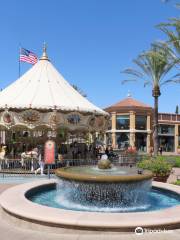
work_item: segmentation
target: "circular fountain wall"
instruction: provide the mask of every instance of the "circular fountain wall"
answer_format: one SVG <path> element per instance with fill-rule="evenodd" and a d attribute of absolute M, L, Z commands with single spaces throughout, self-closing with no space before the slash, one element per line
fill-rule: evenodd
<path fill-rule="evenodd" d="M 138 225 L 144 228 L 157 229 L 163 228 L 169 229 L 180 228 L 180 218 L 179 214 L 180 208 L 180 199 L 172 204 L 176 197 L 180 197 L 180 192 L 179 187 L 174 185 L 156 182 L 152 182 L 152 186 L 159 191 L 159 196 L 154 203 L 156 207 L 158 202 L 160 202 L 160 206 L 166 202 L 166 196 L 169 197 L 169 201 L 170 205 L 163 208 L 157 208 L 155 212 L 153 208 L 146 212 L 120 212 L 116 213 L 106 212 L 89 212 L 82 210 L 76 211 L 70 206 L 69 210 L 62 207 L 55 206 L 53 200 L 49 197 L 52 193 L 55 197 L 66 189 L 57 189 L 57 181 L 53 180 L 42 180 L 38 182 L 34 182 L 18 185 L 3 192 L 0 196 L 0 205 L 5 216 L 7 218 L 15 223 L 32 228 L 46 230 L 46 227 L 53 227 L 52 231 L 58 231 L 59 228 L 66 228 L 95 230 L 116 231 L 133 231 Z M 170 195 L 175 193 L 174 197 Z M 35 205 L 32 201 L 36 203 Z"/>
<path fill-rule="evenodd" d="M 105 208 L 110 210 L 108 211 L 113 211 L 113 209 L 121 209 L 125 208 L 128 209 L 137 208 L 143 206 L 147 203 L 148 193 L 151 189 L 151 185 L 152 173 L 149 171 L 143 171 L 138 174 L 138 168 L 129 168 L 115 167 L 104 169 L 99 169 L 98 166 L 82 166 L 78 167 L 69 167 L 58 169 L 55 174 L 61 179 L 59 183 L 59 189 L 65 189 L 63 196 L 60 194 L 61 198 L 63 198 L 63 202 L 68 202 L 74 205 L 91 206 L 91 208 L 95 207 L 95 209 L 99 208 L 99 210 Z"/>

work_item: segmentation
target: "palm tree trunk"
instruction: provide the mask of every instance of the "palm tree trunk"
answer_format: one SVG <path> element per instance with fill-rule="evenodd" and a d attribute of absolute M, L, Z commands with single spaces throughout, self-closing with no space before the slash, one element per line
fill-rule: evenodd
<path fill-rule="evenodd" d="M 158 154 L 159 141 L 158 140 L 158 96 L 154 96 L 154 130 L 153 134 L 154 150 L 154 156 L 156 157 Z"/>

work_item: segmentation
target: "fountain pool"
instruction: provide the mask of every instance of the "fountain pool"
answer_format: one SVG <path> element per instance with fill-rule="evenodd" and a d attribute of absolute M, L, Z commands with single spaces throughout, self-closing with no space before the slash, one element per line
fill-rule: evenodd
<path fill-rule="evenodd" d="M 108 231 L 132 231 L 138 226 L 157 228 L 179 228 L 180 224 L 180 218 L 179 214 L 180 208 L 180 191 L 178 187 L 168 184 L 152 182 L 152 173 L 148 171 L 144 171 L 136 168 L 112 166 L 110 162 L 101 162 L 96 166 L 85 166 L 60 168 L 56 172 L 58 179 L 54 180 L 42 181 L 22 184 L 6 190 L 0 197 L 0 204 L 3 210 L 3 214 L 14 216 L 16 221 L 25 221 L 27 224 L 36 228 L 36 223 L 38 230 L 42 226 L 63 228 L 97 230 L 104 229 Z"/>
<path fill-rule="evenodd" d="M 96 199 L 90 200 L 84 198 L 77 188 L 78 187 L 70 184 L 70 183 L 59 180 L 57 184 L 55 189 L 43 190 L 30 195 L 28 199 L 36 203 L 46 206 L 63 209 L 76 211 L 99 212 L 109 212 L 113 213 L 128 212 L 138 212 L 153 211 L 167 208 L 180 205 L 180 197 L 176 194 L 168 192 L 155 188 L 150 189 L 145 196 L 142 194 L 143 197 L 138 199 L 134 196 L 136 193 L 132 192 L 132 195 L 128 198 L 132 200 L 124 202 L 120 200 L 116 201 L 114 199 L 110 200 L 108 197 L 108 200 L 99 201 Z M 112 186 L 116 188 L 116 185 Z M 129 194 L 127 188 L 127 194 Z"/>
<path fill-rule="evenodd" d="M 174 229 L 180 227 L 180 218 L 179 214 L 180 208 L 180 192 L 179 187 L 171 184 L 152 182 L 152 190 L 147 192 L 148 202 L 134 205 L 128 204 L 123 206 L 121 202 L 117 201 L 112 201 L 113 205 L 108 205 L 96 199 L 91 202 L 88 199 L 84 202 L 79 202 L 70 199 L 65 187 L 66 183 L 62 179 L 58 180 L 43 180 L 36 182 L 21 184 L 11 188 L 3 192 L 0 197 L 0 203 L 2 211 L 10 221 L 28 227 L 44 231 L 55 231 L 59 232 L 63 228 L 77 230 L 99 231 L 103 229 L 103 231 L 133 231 L 138 226 L 154 229 Z"/>

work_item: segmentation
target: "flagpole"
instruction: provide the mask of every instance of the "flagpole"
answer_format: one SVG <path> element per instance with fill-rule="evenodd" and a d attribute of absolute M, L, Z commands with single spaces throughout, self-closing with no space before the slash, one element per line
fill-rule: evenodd
<path fill-rule="evenodd" d="M 21 64 L 20 59 L 21 49 L 21 45 L 19 43 L 19 69 L 18 74 L 20 79 L 21 73 Z"/>

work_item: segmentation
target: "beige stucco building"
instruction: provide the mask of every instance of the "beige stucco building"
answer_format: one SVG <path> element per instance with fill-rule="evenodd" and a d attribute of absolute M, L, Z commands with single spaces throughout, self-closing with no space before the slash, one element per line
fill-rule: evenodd
<path fill-rule="evenodd" d="M 145 152 L 149 152 L 151 147 L 153 146 L 153 108 L 146 104 L 140 102 L 134 99 L 129 95 L 128 97 L 113 105 L 106 108 L 105 110 L 110 113 L 111 117 L 111 123 L 109 128 L 106 134 L 106 138 L 107 144 L 112 144 L 113 148 L 118 149 L 123 149 L 129 146 L 136 147 L 140 151 Z M 180 142 L 180 115 L 176 114 L 164 113 L 159 113 L 159 146 L 161 146 L 164 152 L 177 153 Z"/>

